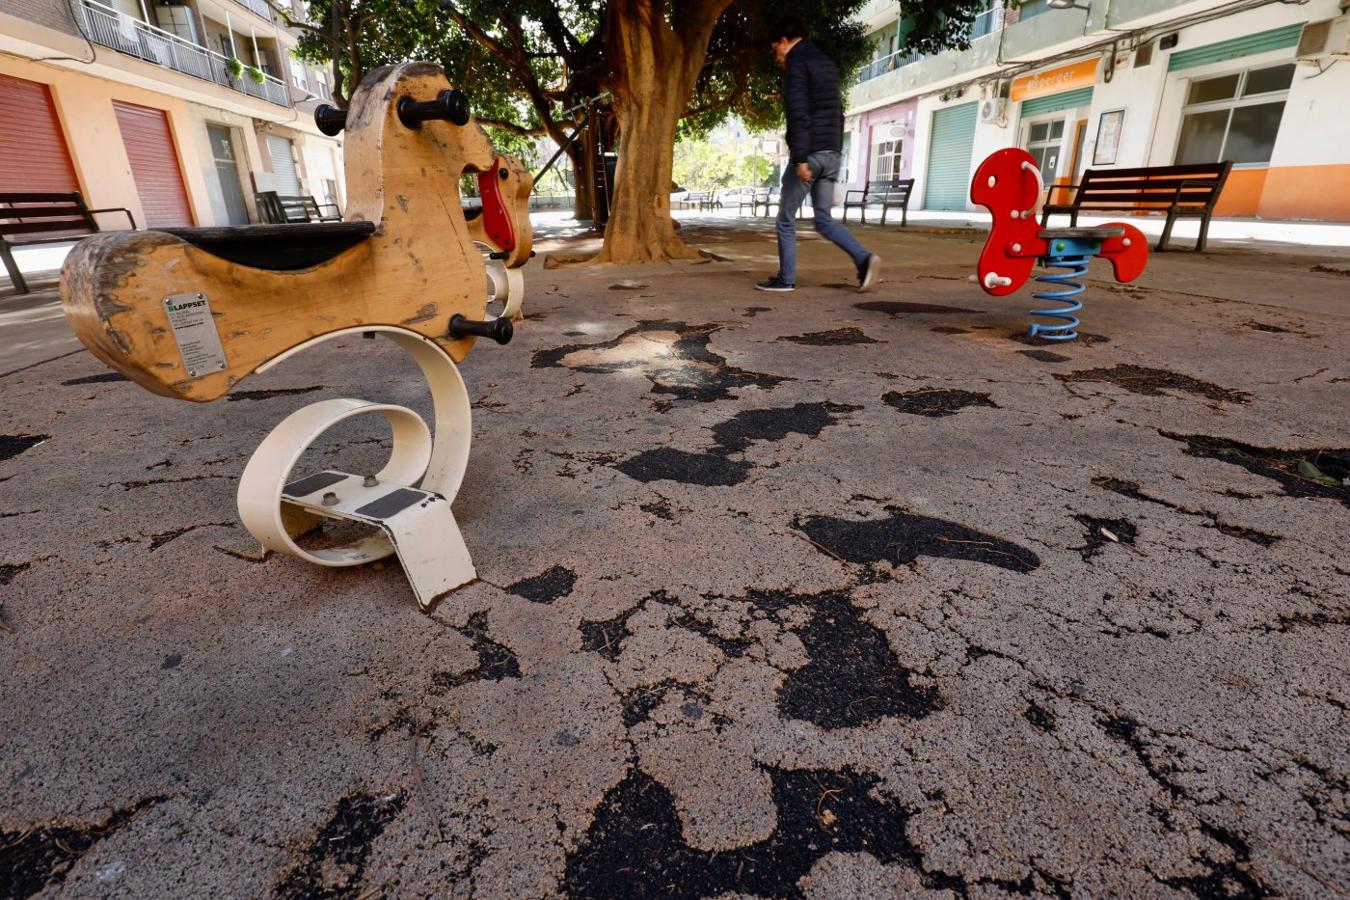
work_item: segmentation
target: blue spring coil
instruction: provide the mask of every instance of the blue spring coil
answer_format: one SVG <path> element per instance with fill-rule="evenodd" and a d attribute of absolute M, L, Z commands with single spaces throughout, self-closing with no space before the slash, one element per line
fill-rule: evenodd
<path fill-rule="evenodd" d="M 1056 309 L 1033 309 L 1030 315 L 1065 320 L 1059 323 L 1051 324 L 1031 323 L 1028 335 L 1052 341 L 1068 341 L 1077 339 L 1076 329 L 1081 322 L 1074 314 L 1083 309 L 1083 303 L 1075 298 L 1085 290 L 1085 285 L 1077 280 L 1087 273 L 1090 255 L 1063 255 L 1046 257 L 1042 263 L 1048 267 L 1063 268 L 1069 271 L 1039 275 L 1036 280 L 1040 282 L 1064 286 L 1062 290 L 1037 292 L 1032 296 L 1038 300 L 1067 304 Z"/>

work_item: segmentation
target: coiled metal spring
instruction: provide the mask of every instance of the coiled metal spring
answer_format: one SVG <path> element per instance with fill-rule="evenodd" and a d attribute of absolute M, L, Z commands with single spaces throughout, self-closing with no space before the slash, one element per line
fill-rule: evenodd
<path fill-rule="evenodd" d="M 1082 302 L 1075 298 L 1085 290 L 1085 285 L 1077 280 L 1087 273 L 1089 255 L 1046 256 L 1041 262 L 1047 267 L 1067 269 L 1067 271 L 1038 275 L 1036 281 L 1062 286 L 1061 290 L 1036 292 L 1033 296 L 1036 300 L 1066 304 L 1057 308 L 1038 308 L 1031 311 L 1032 316 L 1064 320 L 1053 324 L 1034 322 L 1029 326 L 1029 335 L 1052 341 L 1069 341 L 1077 338 L 1076 329 L 1081 321 L 1074 315 L 1083 308 Z"/>

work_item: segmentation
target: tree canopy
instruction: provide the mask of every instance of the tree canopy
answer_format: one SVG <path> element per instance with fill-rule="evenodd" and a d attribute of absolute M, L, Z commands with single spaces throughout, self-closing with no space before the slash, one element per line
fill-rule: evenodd
<path fill-rule="evenodd" d="M 291 22 L 302 30 L 298 53 L 313 62 L 332 61 L 335 97 L 342 104 L 366 71 L 377 66 L 416 59 L 439 62 L 453 83 L 468 93 L 475 115 L 501 149 L 519 151 L 544 133 L 563 145 L 592 99 L 604 95 L 628 153 L 621 152 L 617 199 L 638 203 L 619 216 L 618 233 L 634 227 L 644 235 L 628 234 L 628 245 L 661 244 L 654 252 L 609 254 L 613 228 L 606 232 L 606 254 L 615 258 L 663 258 L 683 252 L 669 221 L 668 191 L 676 136 L 704 134 L 731 115 L 739 116 L 753 132 L 769 130 L 781 124 L 780 74 L 769 47 L 768 33 L 774 20 L 788 13 L 804 21 L 815 43 L 836 60 L 847 79 L 871 52 L 861 25 L 851 20 L 865 0 L 463 0 L 311 0 L 306 22 Z M 903 4 L 902 31 L 909 46 L 922 50 L 963 43 L 970 20 L 984 7 L 980 0 L 944 0 L 938 3 Z M 660 221 L 656 237 L 646 231 L 653 217 Z M 573 163 L 582 166 L 583 154 L 572 148 Z"/>

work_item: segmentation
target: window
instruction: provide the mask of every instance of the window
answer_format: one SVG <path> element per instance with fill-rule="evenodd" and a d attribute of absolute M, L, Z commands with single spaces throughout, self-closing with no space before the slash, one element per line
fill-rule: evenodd
<path fill-rule="evenodd" d="M 1049 183 L 1058 173 L 1058 168 L 1065 123 L 1063 119 L 1030 124 L 1028 131 L 1026 148 L 1035 160 L 1042 173 L 1042 177 Z"/>
<path fill-rule="evenodd" d="M 327 100 L 331 100 L 331 94 L 327 82 L 326 73 L 321 69 L 315 69 L 313 74 L 315 79 L 315 93 L 321 98 Z"/>
<path fill-rule="evenodd" d="M 885 142 L 875 145 L 874 149 L 872 169 L 872 180 L 881 181 L 889 181 L 900 171 L 902 154 L 903 141 L 899 140 Z"/>
<path fill-rule="evenodd" d="M 1295 69 L 1294 63 L 1191 81 L 1188 88 L 1175 160 L 1176 164 L 1210 163 L 1229 159 L 1236 164 L 1269 163 Z"/>
<path fill-rule="evenodd" d="M 294 58 L 290 58 L 290 65 L 292 81 L 294 86 L 302 90 L 308 91 L 308 87 L 303 66 L 301 62 Z"/>

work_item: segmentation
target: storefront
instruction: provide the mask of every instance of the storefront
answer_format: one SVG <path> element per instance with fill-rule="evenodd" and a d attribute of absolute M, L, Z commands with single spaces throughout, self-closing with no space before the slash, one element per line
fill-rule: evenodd
<path fill-rule="evenodd" d="M 1017 143 L 1035 158 L 1046 183 L 1072 183 L 1086 166 L 1084 150 L 1095 85 L 1098 80 L 1099 56 L 1066 65 L 1021 76 L 1011 81 L 1010 101 L 1018 105 Z"/>
<path fill-rule="evenodd" d="M 865 142 L 865 151 L 860 158 L 860 168 L 854 179 L 860 182 L 911 178 L 913 162 L 913 141 L 915 130 L 917 100 L 908 100 L 862 114 L 859 119 L 859 139 Z"/>

